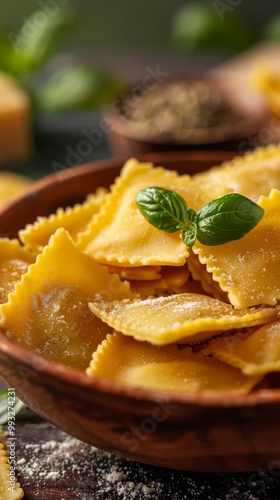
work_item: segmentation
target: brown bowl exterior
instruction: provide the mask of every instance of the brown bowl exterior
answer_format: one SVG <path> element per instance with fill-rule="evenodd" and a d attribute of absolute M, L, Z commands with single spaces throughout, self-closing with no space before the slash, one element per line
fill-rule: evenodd
<path fill-rule="evenodd" d="M 109 452 L 131 459 L 154 465 L 186 470 L 220 472 L 246 471 L 270 467 L 280 456 L 279 424 L 280 418 L 280 390 L 260 390 L 245 396 L 228 396 L 215 393 L 199 394 L 165 393 L 132 388 L 108 381 L 91 378 L 82 373 L 48 361 L 8 339 L 4 334 L 0 332 L 0 376 L 9 387 L 14 387 L 18 395 L 37 413 L 74 437 Z M 46 215 L 58 207 L 80 200 L 99 185 L 109 185 L 118 174 L 122 164 L 121 160 L 112 160 L 66 170 L 59 179 L 56 174 L 36 183 L 28 193 L 5 208 L 0 215 L 0 233 L 13 235 L 28 222 L 32 222 L 37 215 Z M 214 153 L 177 154 L 171 153 L 166 155 L 149 155 L 150 160 L 185 173 L 205 169 L 222 161 L 226 155 Z"/>

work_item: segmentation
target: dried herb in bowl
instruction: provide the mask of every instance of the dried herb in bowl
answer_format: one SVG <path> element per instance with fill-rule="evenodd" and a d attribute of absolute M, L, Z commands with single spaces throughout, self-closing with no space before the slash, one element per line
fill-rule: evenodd
<path fill-rule="evenodd" d="M 238 121 L 240 117 L 227 100 L 221 91 L 205 81 L 196 80 L 198 81 L 182 81 L 166 82 L 152 89 L 146 90 L 144 94 L 136 99 L 132 93 L 125 96 L 119 104 L 119 110 L 123 118 L 131 121 L 132 125 L 140 130 L 149 132 L 152 136 L 159 135 L 165 135 L 168 139 L 172 138 L 176 140 L 182 133 L 187 136 L 193 130 L 216 128 L 225 125 L 231 125 Z"/>

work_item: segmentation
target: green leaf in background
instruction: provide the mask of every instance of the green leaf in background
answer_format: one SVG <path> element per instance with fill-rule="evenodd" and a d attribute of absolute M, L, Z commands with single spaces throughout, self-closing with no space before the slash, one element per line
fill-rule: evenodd
<path fill-rule="evenodd" d="M 43 66 L 43 65 L 49 57 L 55 53 L 60 43 L 75 25 L 74 16 L 70 10 L 66 9 L 60 9 L 54 16 L 48 16 L 43 10 L 34 12 L 25 21 L 18 34 L 17 41 L 15 43 L 16 49 L 28 62 L 28 70 L 33 70 Z M 46 21 L 39 26 L 38 21 L 39 16 Z"/>
<path fill-rule="evenodd" d="M 249 29 L 239 17 L 235 8 L 228 6 L 228 10 L 220 14 L 218 7 L 218 3 L 215 9 L 215 0 L 213 2 L 205 1 L 197 1 L 189 3 L 179 9 L 175 14 L 172 21 L 171 32 L 171 43 L 180 50 L 195 51 L 203 49 L 209 50 L 210 49 L 222 50 L 231 53 L 237 53 L 247 48 L 254 43 L 254 38 Z"/>
<path fill-rule="evenodd" d="M 184 199 L 179 194 L 160 187 L 148 187 L 138 192 L 136 198 L 136 202 L 139 209 L 142 214 L 150 224 L 154 225 L 156 228 L 164 230 L 168 232 L 174 232 L 185 226 L 187 210 L 187 205 Z"/>
<path fill-rule="evenodd" d="M 7 34 L 0 30 L 0 69 L 5 72 L 20 80 L 25 73 L 26 73 L 29 62 L 20 52 L 16 51 L 14 45 L 9 38 Z"/>
<path fill-rule="evenodd" d="M 0 392 L 0 425 L 5 425 L 8 421 L 8 389 L 6 389 Z M 15 403 L 13 406 L 13 408 L 15 412 L 15 414 L 18 414 L 22 409 L 26 407 L 26 406 L 19 398 L 15 397 Z"/>
<path fill-rule="evenodd" d="M 232 193 L 216 199 L 210 202 L 201 209 L 199 211 L 197 215 L 197 238 L 202 244 L 209 245 L 218 245 L 241 238 L 255 227 L 264 215 L 264 210 L 258 205 L 249 199 L 239 194 Z"/>
<path fill-rule="evenodd" d="M 101 70 L 80 64 L 71 64 L 60 68 L 51 75 L 46 81 L 41 83 L 34 91 L 35 103 L 38 109 L 50 112 L 60 112 L 78 109 L 89 109 L 106 104 L 116 97 L 124 87 L 121 81 L 115 77 Z"/>
<path fill-rule="evenodd" d="M 280 11 L 279 13 L 275 15 L 267 22 L 263 28 L 262 33 L 262 38 L 266 40 L 279 41 L 280 39 Z"/>
<path fill-rule="evenodd" d="M 43 66 L 47 59 L 55 53 L 61 41 L 70 31 L 74 25 L 74 18 L 70 11 L 61 8 L 55 15 L 49 16 L 43 11 L 37 11 L 27 18 L 17 34 L 0 32 L 0 69 L 16 78 L 23 83 L 28 75 L 32 72 Z M 46 21 L 38 26 L 38 18 Z"/>
<path fill-rule="evenodd" d="M 87 110 L 106 105 L 113 101 L 124 89 L 124 83 L 117 77 L 103 70 L 82 64 L 78 61 L 61 67 L 49 76 L 42 75 L 38 72 L 50 57 L 55 54 L 61 42 L 74 26 L 76 18 L 70 9 L 59 8 L 56 13 L 50 15 L 42 9 L 35 12 L 26 18 L 18 34 L 0 32 L 0 69 L 16 78 L 31 96 L 34 107 L 40 111 L 52 113 Z"/>

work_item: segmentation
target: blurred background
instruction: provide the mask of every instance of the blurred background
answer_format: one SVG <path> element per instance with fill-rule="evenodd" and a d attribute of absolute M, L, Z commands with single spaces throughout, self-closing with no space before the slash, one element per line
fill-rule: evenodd
<path fill-rule="evenodd" d="M 192 4 L 200 4 L 199 0 L 193 2 L 189 0 L 159 0 L 135 2 L 124 0 L 117 2 L 110 0 L 97 1 L 77 0 L 68 0 L 54 2 L 30 0 L 9 0 L 9 2 L 1 2 L 0 13 L 1 24 L 4 29 L 15 32 L 19 30 L 22 24 L 22 18 L 28 16 L 43 5 L 51 5 L 55 4 L 74 8 L 77 24 L 77 30 L 63 46 L 70 50 L 80 49 L 85 50 L 100 48 L 110 48 L 114 47 L 136 49 L 156 49 L 165 50 L 170 49 L 171 27 L 171 21 L 175 13 L 182 7 Z M 264 25 L 274 16 L 280 12 L 279 2 L 275 0 L 269 0 L 264 2 L 254 0 L 216 1 L 216 10 L 224 11 L 224 15 L 232 13 L 231 7 L 237 12 L 239 17 L 246 23 L 256 39 L 262 37 Z M 215 1 L 207 0 L 203 4 L 208 4 L 215 12 Z"/>
<path fill-rule="evenodd" d="M 126 0 L 121 2 L 74 0 L 11 0 L 0 4 L 0 160 L 1 169 L 35 179 L 79 164 L 116 156 L 125 157 L 143 152 L 174 149 L 227 150 L 243 153 L 248 149 L 279 140 L 278 113 L 280 98 L 279 50 L 280 44 L 280 8 L 277 0 L 269 0 L 265 3 L 252 0 L 156 0 L 133 3 Z M 185 79 L 185 84 L 166 89 L 166 82 Z M 206 79 L 207 85 L 202 88 L 193 85 L 193 81 Z M 209 77 L 214 85 L 216 93 L 208 85 Z"/>

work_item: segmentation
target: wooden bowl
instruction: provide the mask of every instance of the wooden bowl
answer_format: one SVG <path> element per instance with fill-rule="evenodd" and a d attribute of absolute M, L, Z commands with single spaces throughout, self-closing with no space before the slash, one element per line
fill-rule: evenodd
<path fill-rule="evenodd" d="M 133 388 L 109 381 L 91 378 L 84 374 L 46 360 L 12 341 L 0 332 L 0 376 L 8 386 L 15 388 L 18 396 L 37 413 L 74 437 L 104 450 L 127 458 L 154 465 L 194 471 L 229 472 L 254 470 L 267 467 L 280 456 L 280 390 L 264 389 L 245 395 L 221 395 L 217 393 L 201 394 L 166 393 Z M 32 222 L 37 215 L 46 215 L 57 208 L 82 199 L 100 185 L 110 185 L 118 174 L 123 162 L 119 160 L 111 160 L 69 169 L 59 175 L 54 174 L 34 184 L 27 194 L 4 208 L 0 215 L 0 234 L 13 236 L 28 222 Z M 204 169 L 230 158 L 233 154 L 213 153 L 176 153 L 149 155 L 150 160 L 181 172 L 192 172 Z"/>
<path fill-rule="evenodd" d="M 128 155 L 141 154 L 153 151 L 185 150 L 204 149 L 244 151 L 244 140 L 247 145 L 249 137 L 258 146 L 258 131 L 267 126 L 270 115 L 267 106 L 262 98 L 256 93 L 239 87 L 228 79 L 204 75 L 187 77 L 169 77 L 158 84 L 158 88 L 181 82 L 191 84 L 198 82 L 203 82 L 221 96 L 236 116 L 236 120 L 231 123 L 222 123 L 216 126 L 207 128 L 180 129 L 169 134 L 166 130 L 159 131 L 152 126 L 141 127 L 123 114 L 123 107 L 127 97 L 131 100 L 131 109 L 141 108 L 141 101 L 149 91 L 139 82 L 130 88 L 117 99 L 104 113 L 109 129 L 107 136 L 108 143 L 114 155 Z"/>

